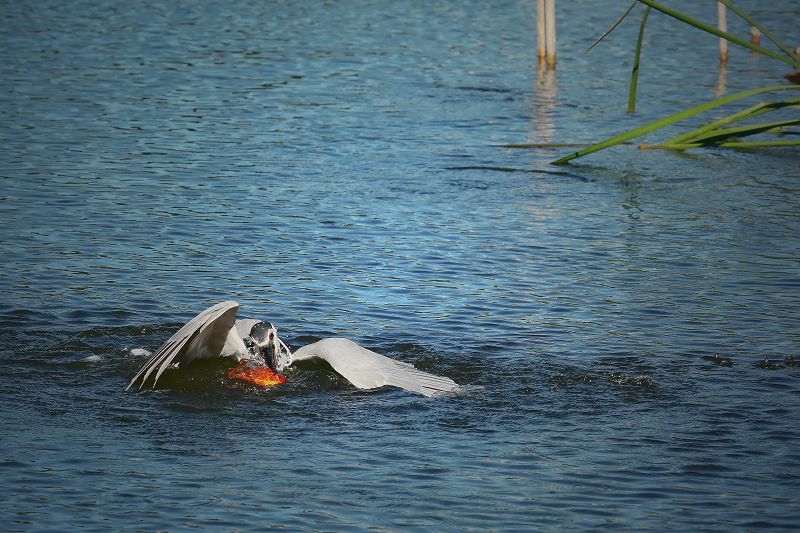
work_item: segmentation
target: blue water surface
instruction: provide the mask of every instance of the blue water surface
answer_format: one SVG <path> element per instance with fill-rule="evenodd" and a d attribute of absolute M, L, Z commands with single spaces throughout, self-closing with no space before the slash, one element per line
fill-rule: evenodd
<path fill-rule="evenodd" d="M 663 530 L 797 529 L 800 519 L 800 162 L 797 149 L 671 153 L 621 146 L 559 167 L 549 163 L 576 148 L 507 149 L 506 144 L 592 142 L 710 98 L 763 84 L 782 84 L 791 66 L 732 47 L 728 67 L 718 69 L 717 40 L 652 13 L 644 46 L 638 112 L 626 115 L 627 82 L 641 10 L 589 54 L 581 53 L 627 8 L 627 2 L 559 2 L 559 70 L 542 73 L 535 65 L 535 2 L 255 2 L 2 2 L 0 94 L 0 526 L 4 531 L 64 529 L 361 531 L 513 531 L 594 529 Z M 393 389 L 359 391 L 322 365 L 292 369 L 284 386 L 263 391 L 230 383 L 218 365 L 173 373 L 161 391 L 123 391 L 143 360 L 132 348 L 155 349 L 195 313 L 226 298 L 241 302 L 240 315 L 271 319 L 292 347 L 335 334 L 471 387 L 465 393 L 431 400 Z M 741 2 L 789 43 L 799 43 L 796 2 Z M 714 3 L 674 2 L 699 17 L 714 21 Z M 717 118 L 756 101 L 711 112 Z M 746 35 L 748 26 L 731 19 L 731 29 Z M 648 137 L 653 142 L 668 138 L 673 129 Z"/>

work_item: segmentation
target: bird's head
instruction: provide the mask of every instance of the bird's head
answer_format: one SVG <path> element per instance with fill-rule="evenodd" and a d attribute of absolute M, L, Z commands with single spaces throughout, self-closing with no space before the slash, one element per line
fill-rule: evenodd
<path fill-rule="evenodd" d="M 291 352 L 286 345 L 278 336 L 277 328 L 268 322 L 258 322 L 251 328 L 250 337 L 255 344 L 260 355 L 272 371 L 279 372 L 291 364 Z"/>

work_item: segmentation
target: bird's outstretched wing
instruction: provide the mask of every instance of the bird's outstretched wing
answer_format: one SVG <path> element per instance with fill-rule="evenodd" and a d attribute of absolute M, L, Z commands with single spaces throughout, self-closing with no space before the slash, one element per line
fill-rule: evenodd
<path fill-rule="evenodd" d="M 207 357 L 213 357 L 220 354 L 225 343 L 228 333 L 234 325 L 239 304 L 234 301 L 225 301 L 208 308 L 200 313 L 186 324 L 164 343 L 147 361 L 133 378 L 126 388 L 127 390 L 138 381 L 140 390 L 154 370 L 156 372 L 152 385 L 154 387 L 160 376 L 168 366 L 174 363 L 187 363 L 192 360 Z"/>
<path fill-rule="evenodd" d="M 450 378 L 433 375 L 417 369 L 412 365 L 389 358 L 362 347 L 352 341 L 342 338 L 327 338 L 301 348 L 294 352 L 292 356 L 293 361 L 316 358 L 322 359 L 329 363 L 333 369 L 359 388 L 370 389 L 385 386 L 394 386 L 429 397 L 441 393 L 455 391 L 460 387 Z"/>

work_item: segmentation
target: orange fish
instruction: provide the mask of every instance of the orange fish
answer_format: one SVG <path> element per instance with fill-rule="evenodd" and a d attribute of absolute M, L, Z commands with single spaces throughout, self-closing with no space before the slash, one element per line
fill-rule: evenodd
<path fill-rule="evenodd" d="M 247 360 L 242 360 L 232 369 L 227 374 L 228 379 L 239 379 L 250 382 L 259 387 L 265 388 L 287 382 L 286 379 L 266 366 L 249 364 Z"/>

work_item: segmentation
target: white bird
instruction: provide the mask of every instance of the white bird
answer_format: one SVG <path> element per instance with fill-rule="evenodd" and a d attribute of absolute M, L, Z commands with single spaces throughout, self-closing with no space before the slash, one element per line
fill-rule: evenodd
<path fill-rule="evenodd" d="M 277 330 L 271 323 L 252 319 L 235 320 L 239 305 L 236 301 L 225 301 L 204 310 L 186 324 L 160 347 L 146 362 L 129 383 L 126 390 L 138 382 L 140 390 L 154 371 L 153 388 L 166 368 L 182 366 L 196 359 L 223 357 L 266 363 L 273 371 L 279 372 L 297 361 L 317 358 L 325 361 L 337 372 L 358 388 L 369 389 L 385 386 L 393 386 L 430 397 L 440 393 L 455 391 L 459 386 L 450 378 L 433 375 L 416 369 L 413 365 L 389 358 L 362 347 L 352 341 L 342 338 L 327 338 L 303 347 L 292 353 L 283 341 L 278 337 Z"/>

